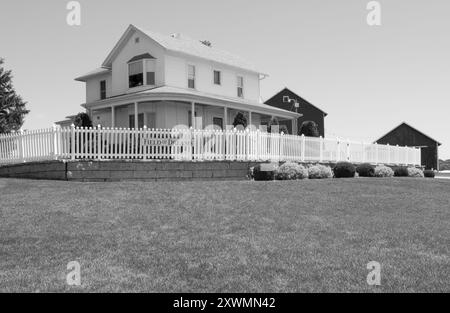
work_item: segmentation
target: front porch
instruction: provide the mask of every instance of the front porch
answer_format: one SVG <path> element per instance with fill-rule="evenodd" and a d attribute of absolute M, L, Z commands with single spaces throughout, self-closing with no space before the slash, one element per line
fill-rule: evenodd
<path fill-rule="evenodd" d="M 234 118 L 240 112 L 246 117 L 249 129 L 257 129 L 262 125 L 267 125 L 271 118 L 276 118 L 280 121 L 291 122 L 292 130 L 297 130 L 296 121 L 300 114 L 279 109 L 263 104 L 249 102 L 202 94 L 192 91 L 187 92 L 173 88 L 168 92 L 167 87 L 160 87 L 129 95 L 107 99 L 84 105 L 89 113 L 94 126 L 101 125 L 102 127 L 140 129 L 144 128 L 155 129 L 191 128 L 198 129 L 220 129 L 224 130 L 232 128 Z"/>

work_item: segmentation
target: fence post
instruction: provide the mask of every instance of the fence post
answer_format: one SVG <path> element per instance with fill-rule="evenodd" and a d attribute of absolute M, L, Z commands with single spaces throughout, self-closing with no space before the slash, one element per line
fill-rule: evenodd
<path fill-rule="evenodd" d="M 350 141 L 351 140 L 347 139 L 347 144 L 346 153 L 347 161 L 350 161 Z"/>
<path fill-rule="evenodd" d="M 338 137 L 336 137 L 336 162 L 339 162 L 340 160 L 340 141 Z"/>
<path fill-rule="evenodd" d="M 75 125 L 73 124 L 71 124 L 71 159 L 74 160 L 75 160 Z"/>
<path fill-rule="evenodd" d="M 321 135 L 319 138 L 319 145 L 320 143 L 319 152 L 319 162 L 323 162 L 323 147 L 324 139 Z"/>
<path fill-rule="evenodd" d="M 375 146 L 375 163 L 378 164 L 379 164 L 379 153 L 378 144 L 376 141 Z"/>
<path fill-rule="evenodd" d="M 401 163 L 400 161 L 400 157 L 401 153 L 400 155 L 399 145 L 397 144 L 395 148 L 395 155 L 394 162 L 395 164 L 399 164 Z"/>
<path fill-rule="evenodd" d="M 305 142 L 306 138 L 305 140 L 305 136 L 303 133 L 301 136 L 301 158 L 302 162 L 305 162 L 305 146 L 306 146 Z"/>
<path fill-rule="evenodd" d="M 364 163 L 366 159 L 365 154 L 365 144 L 366 143 L 362 142 L 362 151 L 361 162 Z"/>
<path fill-rule="evenodd" d="M 56 161 L 58 155 L 57 146 L 57 128 L 56 124 L 53 124 L 52 129 L 53 148 L 53 157 Z"/>
<path fill-rule="evenodd" d="M 23 129 L 20 129 L 19 132 L 19 155 L 22 162 L 25 162 L 24 149 L 24 143 L 23 141 L 24 133 Z"/>
<path fill-rule="evenodd" d="M 101 130 L 101 126 L 99 123 L 97 126 L 97 137 L 96 135 L 97 141 L 97 159 L 101 160 L 101 147 L 102 139 Z"/>
<path fill-rule="evenodd" d="M 246 159 L 247 161 L 250 160 L 250 143 L 249 128 L 247 127 L 245 131 L 246 131 Z"/>
<path fill-rule="evenodd" d="M 388 153 L 387 162 L 389 164 L 391 164 L 391 151 L 389 143 L 387 145 L 387 155 Z"/>
<path fill-rule="evenodd" d="M 404 147 L 405 153 L 405 162 L 407 166 L 409 163 L 409 150 L 407 146 Z"/>

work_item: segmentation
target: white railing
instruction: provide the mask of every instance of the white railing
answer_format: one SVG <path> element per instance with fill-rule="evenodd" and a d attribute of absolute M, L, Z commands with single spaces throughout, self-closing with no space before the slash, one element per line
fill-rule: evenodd
<path fill-rule="evenodd" d="M 191 161 L 222 160 L 247 161 L 269 161 L 327 162 L 348 161 L 356 163 L 421 165 L 421 154 L 419 148 L 382 145 L 319 137 L 319 138 L 244 130 L 223 130 L 161 129 L 84 128 L 67 127 L 63 128 L 54 126 L 53 128 L 0 135 L 0 164 L 6 164 L 57 159 L 95 159 L 99 160 L 118 159 L 127 159 L 150 160 L 163 159 Z"/>

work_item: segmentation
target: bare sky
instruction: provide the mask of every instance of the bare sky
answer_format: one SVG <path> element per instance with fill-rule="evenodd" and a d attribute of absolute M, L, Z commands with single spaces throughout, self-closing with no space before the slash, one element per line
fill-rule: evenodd
<path fill-rule="evenodd" d="M 269 74 L 262 84 L 262 96 L 265 100 L 286 86 L 329 113 L 325 125 L 327 135 L 372 141 L 404 121 L 443 143 L 439 153 L 441 158 L 450 158 L 450 94 L 450 0 L 380 0 L 382 8 L 382 26 L 370 27 L 366 24 L 367 0 L 244 0 L 158 0 L 81 0 L 82 26 L 71 27 L 66 24 L 66 0 L 0 0 L 0 56 L 6 59 L 6 67 L 13 70 L 15 89 L 27 101 L 31 112 L 26 119 L 25 128 L 30 129 L 46 127 L 68 115 L 80 112 L 85 95 L 83 84 L 72 79 L 77 76 L 98 67 L 129 24 L 166 34 L 181 32 L 193 38 L 210 40 L 214 46 L 241 55 Z"/>

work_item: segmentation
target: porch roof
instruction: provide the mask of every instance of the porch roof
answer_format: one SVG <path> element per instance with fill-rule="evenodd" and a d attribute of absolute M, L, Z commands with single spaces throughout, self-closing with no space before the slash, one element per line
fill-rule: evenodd
<path fill-rule="evenodd" d="M 82 104 L 82 106 L 88 109 L 98 109 L 128 104 L 136 102 L 155 101 L 173 101 L 194 102 L 200 104 L 223 107 L 239 110 L 246 111 L 279 117 L 287 119 L 294 119 L 302 116 L 302 114 L 296 113 L 253 101 L 228 97 L 201 92 L 200 91 L 168 86 L 162 86 L 132 93 L 108 98 L 103 100 Z"/>

